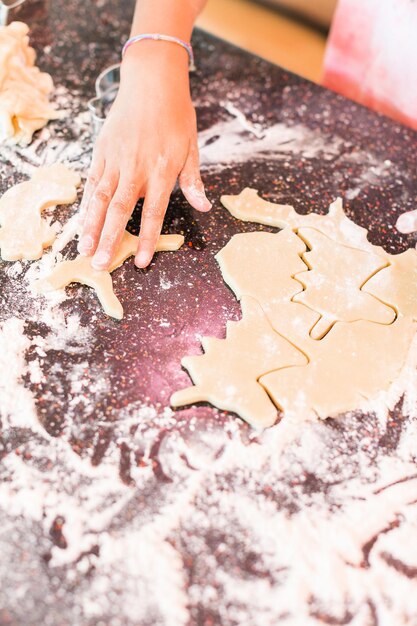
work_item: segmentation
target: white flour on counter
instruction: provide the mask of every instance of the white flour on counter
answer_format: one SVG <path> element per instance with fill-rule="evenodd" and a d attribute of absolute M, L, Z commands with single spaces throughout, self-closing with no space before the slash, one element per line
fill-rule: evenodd
<path fill-rule="evenodd" d="M 208 129 L 199 133 L 200 156 L 202 168 L 221 168 L 227 165 L 234 165 L 245 162 L 249 159 L 265 160 L 285 158 L 286 155 L 295 154 L 311 159 L 319 156 L 325 159 L 337 157 L 343 142 L 338 137 L 323 139 L 322 133 L 313 131 L 302 125 L 287 126 L 281 122 L 263 129 L 263 134 L 254 136 L 242 127 L 242 121 L 238 116 L 229 121 L 221 121 Z"/>
<path fill-rule="evenodd" d="M 159 417 L 153 407 L 128 406 L 115 425 L 114 442 L 146 443 L 143 467 L 134 467 L 132 486 L 120 481 L 117 447 L 112 445 L 98 468 L 72 450 L 68 439 L 71 429 L 70 419 L 62 437 L 48 437 L 38 421 L 36 403 L 21 379 L 25 372 L 35 370 L 32 360 L 27 366 L 24 356 L 29 346 L 21 320 L 12 318 L 2 324 L 2 353 L 9 371 L 8 392 L 23 399 L 20 411 L 11 410 L 2 430 L 29 428 L 36 435 L 23 446 L 22 454 L 9 453 L 3 460 L 0 472 L 0 505 L 9 520 L 23 518 L 40 525 L 46 537 L 55 519 L 63 518 L 66 547 L 52 546 L 49 568 L 65 573 L 64 584 L 70 585 L 93 565 L 91 580 L 80 585 L 76 594 L 85 619 L 99 619 L 104 614 L 117 616 L 124 623 L 144 623 L 155 610 L 162 625 L 186 626 L 190 620 L 189 603 L 220 606 L 222 624 L 287 624 L 291 625 L 324 623 L 311 613 L 342 619 L 349 610 L 355 617 L 354 626 L 366 626 L 374 609 L 380 626 L 405 626 L 414 615 L 414 579 L 397 571 L 392 563 L 400 562 L 410 569 L 417 567 L 416 554 L 403 548 L 403 541 L 417 532 L 416 478 L 417 438 L 417 414 L 408 420 L 396 452 L 375 462 L 368 456 L 365 438 L 357 439 L 355 416 L 344 418 L 344 437 L 359 447 L 352 465 L 347 458 L 339 460 L 335 451 L 340 445 L 338 432 L 323 423 L 294 424 L 284 419 L 277 427 L 243 442 L 238 422 L 231 422 L 230 426 L 184 436 L 173 430 L 164 438 L 157 457 L 170 482 L 160 484 L 153 474 L 150 450 L 161 429 L 176 424 L 171 410 Z M 184 558 L 195 558 L 206 574 L 187 591 Z M 255 573 L 265 571 L 269 576 L 245 574 L 232 560 L 253 553 Z M 55 329 L 61 327 L 59 348 L 63 348 L 67 328 L 71 346 L 77 320 L 55 321 Z M 303 490 L 303 482 L 309 474 L 329 487 L 312 493 Z M 224 552 L 210 549 L 203 541 L 214 533 L 223 535 Z M 35 342 L 41 351 L 57 344 L 53 334 Z M 74 386 L 82 372 L 83 364 L 68 373 Z M 237 555 L 227 555 L 227 542 L 238 541 Z M 386 404 L 380 403 L 379 423 L 387 422 Z M 16 531 L 13 524 L 0 537 L 0 545 Z M 279 501 L 269 497 L 281 483 Z M 215 588 L 208 589 L 205 583 L 207 572 Z M 129 434 L 134 424 L 140 426 L 134 435 Z M 143 510 L 140 503 L 144 497 L 148 505 Z M 14 582 L 19 590 L 18 570 Z M 0 581 L 5 576 L 0 564 Z"/>
<path fill-rule="evenodd" d="M 229 102 L 225 102 L 220 104 L 227 112 L 238 120 L 244 130 L 252 134 L 259 139 L 263 139 L 264 135 L 264 131 L 260 123 L 254 123 L 250 122 L 244 114 L 235 106 Z"/>
<path fill-rule="evenodd" d="M 35 403 L 31 393 L 23 384 L 22 377 L 26 369 L 25 354 L 31 344 L 29 340 L 24 334 L 24 322 L 16 318 L 11 318 L 3 323 L 0 330 L 0 391 L 1 423 L 3 429 L 12 426 L 31 429 L 35 433 L 44 432 L 36 416 Z"/>
<path fill-rule="evenodd" d="M 340 172 L 335 177 L 335 182 L 339 178 L 341 184 L 346 176 L 350 184 L 344 195 L 349 200 L 355 199 L 366 186 L 380 186 L 398 178 L 400 173 L 396 164 L 390 160 L 377 158 L 373 154 L 344 141 L 338 136 L 327 134 L 321 130 L 313 130 L 302 124 L 291 124 L 279 123 L 269 126 L 251 122 L 243 112 L 230 102 L 226 102 L 221 105 L 230 115 L 232 119 L 218 122 L 206 130 L 199 132 L 200 161 L 202 170 L 211 173 L 247 162 L 263 162 L 271 160 L 277 161 L 279 171 L 280 161 L 286 161 L 294 155 L 308 162 L 317 159 L 336 161 L 340 164 Z M 407 200 L 407 191 L 404 187 L 403 192 L 404 196 L 403 200 Z M 252 187 L 255 181 L 247 181 Z M 355 166 L 355 171 L 351 171 L 351 166 Z"/>

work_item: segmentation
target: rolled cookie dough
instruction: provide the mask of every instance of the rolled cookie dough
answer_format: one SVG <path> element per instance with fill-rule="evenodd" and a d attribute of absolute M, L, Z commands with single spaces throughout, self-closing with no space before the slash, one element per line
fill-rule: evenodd
<path fill-rule="evenodd" d="M 252 298 L 245 296 L 241 299 L 242 311 L 242 319 L 238 322 L 228 322 L 226 340 L 206 336 L 202 341 L 204 355 L 183 358 L 182 364 L 188 371 L 195 385 L 174 394 L 171 399 L 172 407 L 195 402 L 208 401 L 221 409 L 236 412 L 248 422 L 259 427 L 271 426 L 277 419 L 277 410 L 262 386 L 257 381 L 262 373 L 284 367 L 307 364 L 307 358 L 283 337 L 273 330 L 258 302 Z"/>
<path fill-rule="evenodd" d="M 306 250 L 306 244 L 291 229 L 287 228 L 277 233 L 258 232 L 250 233 L 242 233 L 234 235 L 225 247 L 217 254 L 216 259 L 220 264 L 223 278 L 240 300 L 242 295 L 250 295 L 255 298 L 261 303 L 273 297 L 288 301 L 296 294 L 302 291 L 302 284 L 292 276 L 307 271 L 308 267 L 302 259 L 302 255 Z"/>
<path fill-rule="evenodd" d="M 384 255 L 383 249 L 370 243 L 367 238 L 367 230 L 350 220 L 343 209 L 343 203 L 341 198 L 336 199 L 330 206 L 327 214 L 322 214 L 311 213 L 303 215 L 296 212 L 292 206 L 273 203 L 261 198 L 256 190 L 251 188 L 244 188 L 241 193 L 235 196 L 225 195 L 221 196 L 221 202 L 234 217 L 243 221 L 250 221 L 280 228 L 289 227 L 295 231 L 301 228 L 315 228 L 332 239 L 347 246 Z"/>
<path fill-rule="evenodd" d="M 403 253 L 390 257 L 390 265 L 380 272 L 374 275 L 364 286 L 363 291 L 368 293 L 381 300 L 388 303 L 396 309 L 399 314 L 409 317 L 417 321 L 417 254 L 414 249 L 410 249 Z"/>
<path fill-rule="evenodd" d="M 44 249 L 52 244 L 56 236 L 56 231 L 40 216 L 46 208 L 60 204 L 69 204 L 75 202 L 77 195 L 77 187 L 80 183 L 79 175 L 60 164 L 38 168 L 30 180 L 11 187 L 0 199 L 0 251 L 2 259 L 8 261 L 40 259 Z"/>
<path fill-rule="evenodd" d="M 417 328 L 410 318 L 401 318 L 393 324 L 386 325 L 362 321 L 338 324 L 319 342 L 320 348 L 309 355 L 310 361 L 305 367 L 288 368 L 266 374 L 259 380 L 277 406 L 282 409 L 287 417 L 295 418 L 308 412 L 322 419 L 340 414 L 361 406 L 365 400 L 373 399 L 381 390 L 385 390 L 395 381 Z"/>
<path fill-rule="evenodd" d="M 317 230 L 312 228 L 299 228 L 297 233 L 308 246 L 310 250 L 302 255 L 310 270 L 296 274 L 295 278 L 302 283 L 304 290 L 294 296 L 293 301 L 304 304 L 314 311 L 320 313 L 321 317 L 311 331 L 313 339 L 321 339 L 337 321 L 351 322 L 362 319 L 383 324 L 391 324 L 395 319 L 396 311 L 361 289 L 362 285 L 387 265 L 385 259 L 375 254 L 343 245 Z"/>
<path fill-rule="evenodd" d="M 359 408 L 382 391 L 386 391 L 399 375 L 414 344 L 417 326 L 417 254 L 413 249 L 395 257 L 367 241 L 367 231 L 358 226 L 347 217 L 339 200 L 333 203 L 326 215 L 300 215 L 289 205 L 277 205 L 262 200 L 255 190 L 247 189 L 237 196 L 223 196 L 222 201 L 232 214 L 240 218 L 284 228 L 280 233 L 247 233 L 234 236 L 217 255 L 224 279 L 242 303 L 248 296 L 257 301 L 272 328 L 305 355 L 308 364 L 301 366 L 282 366 L 260 375 L 240 365 L 253 379 L 248 388 L 256 382 L 264 387 L 276 407 L 295 419 L 324 418 Z M 225 408 L 216 395 L 223 372 L 221 359 L 213 359 L 211 370 L 206 371 L 198 363 L 205 355 L 192 358 L 190 373 L 192 378 L 198 374 L 198 387 L 205 389 L 205 398 L 221 408 Z M 174 405 L 187 404 L 202 398 L 197 389 L 194 396 L 191 389 L 173 395 Z M 257 419 L 255 405 L 249 414 L 235 407 L 235 411 L 254 426 L 264 426 L 266 421 Z M 333 314 L 334 324 L 324 325 L 325 337 L 313 339 L 311 333 L 320 319 L 329 320 Z M 242 332 L 240 351 L 241 359 L 249 360 L 254 357 L 245 352 L 246 339 Z M 268 351 L 268 339 L 259 343 L 257 350 Z M 308 288 L 302 291 L 296 284 L 301 280 Z M 246 403 L 244 397 L 239 400 L 241 408 Z M 241 386 L 241 393 L 245 395 L 245 386 Z M 306 243 L 313 251 L 306 252 Z"/>
<path fill-rule="evenodd" d="M 125 260 L 136 253 L 139 238 L 125 231 L 120 247 L 108 271 L 99 271 L 92 268 L 91 263 L 91 257 L 79 256 L 72 260 L 66 260 L 58 263 L 47 277 L 34 282 L 33 287 L 36 291 L 43 293 L 63 288 L 68 285 L 75 282 L 89 286 L 95 290 L 104 310 L 108 315 L 117 319 L 123 319 L 123 307 L 113 291 L 112 279 L 110 273 L 122 265 Z M 183 245 L 184 239 L 183 235 L 161 235 L 155 251 L 176 251 Z"/>

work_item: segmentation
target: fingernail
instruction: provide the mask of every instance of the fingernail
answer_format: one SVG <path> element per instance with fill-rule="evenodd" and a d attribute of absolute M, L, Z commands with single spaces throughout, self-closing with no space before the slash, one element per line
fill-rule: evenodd
<path fill-rule="evenodd" d="M 78 244 L 78 252 L 83 255 L 87 255 L 91 252 L 94 243 L 92 237 L 88 235 L 82 237 Z"/>
<path fill-rule="evenodd" d="M 212 207 L 212 204 L 207 197 L 205 191 L 204 187 L 203 186 L 199 193 L 201 204 L 201 210 L 205 211 L 209 211 Z"/>
<path fill-rule="evenodd" d="M 138 267 L 143 268 L 147 266 L 149 262 L 149 255 L 145 252 L 143 251 L 138 253 L 135 259 L 135 263 Z"/>
<path fill-rule="evenodd" d="M 93 258 L 91 262 L 91 266 L 95 269 L 100 270 L 105 269 L 108 265 L 110 261 L 110 257 L 108 253 L 102 252 L 98 252 Z"/>
<path fill-rule="evenodd" d="M 417 217 L 409 214 L 402 214 L 398 219 L 396 225 L 397 229 L 402 233 L 407 234 L 412 232 L 417 229 Z"/>
<path fill-rule="evenodd" d="M 209 211 L 212 207 L 213 206 L 212 204 L 206 196 L 204 196 L 205 198 L 205 211 Z"/>
<path fill-rule="evenodd" d="M 207 197 L 205 193 L 204 189 L 198 189 L 198 187 L 195 191 L 195 197 L 197 201 L 198 207 L 200 211 L 208 211 L 212 208 L 212 204 Z"/>

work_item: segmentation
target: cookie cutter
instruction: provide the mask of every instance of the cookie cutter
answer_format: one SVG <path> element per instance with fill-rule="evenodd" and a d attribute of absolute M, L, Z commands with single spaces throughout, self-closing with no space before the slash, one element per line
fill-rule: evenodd
<path fill-rule="evenodd" d="M 12 9 L 16 8 L 21 5 L 26 1 L 24 0 L 0 0 L 0 26 L 6 26 L 8 21 L 9 11 Z"/>
<path fill-rule="evenodd" d="M 120 63 L 108 67 L 100 73 L 95 82 L 95 88 L 96 96 L 89 100 L 87 106 L 91 116 L 91 124 L 93 137 L 96 138 L 104 123 L 110 109 L 117 95 L 120 83 Z"/>

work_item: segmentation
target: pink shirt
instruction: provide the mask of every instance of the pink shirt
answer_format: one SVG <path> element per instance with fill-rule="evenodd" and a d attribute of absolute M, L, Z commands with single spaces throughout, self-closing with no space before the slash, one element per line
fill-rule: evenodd
<path fill-rule="evenodd" d="M 339 0 L 333 20 L 325 57 L 323 81 L 324 85 L 358 102 L 392 117 L 417 130 L 417 0 Z"/>

